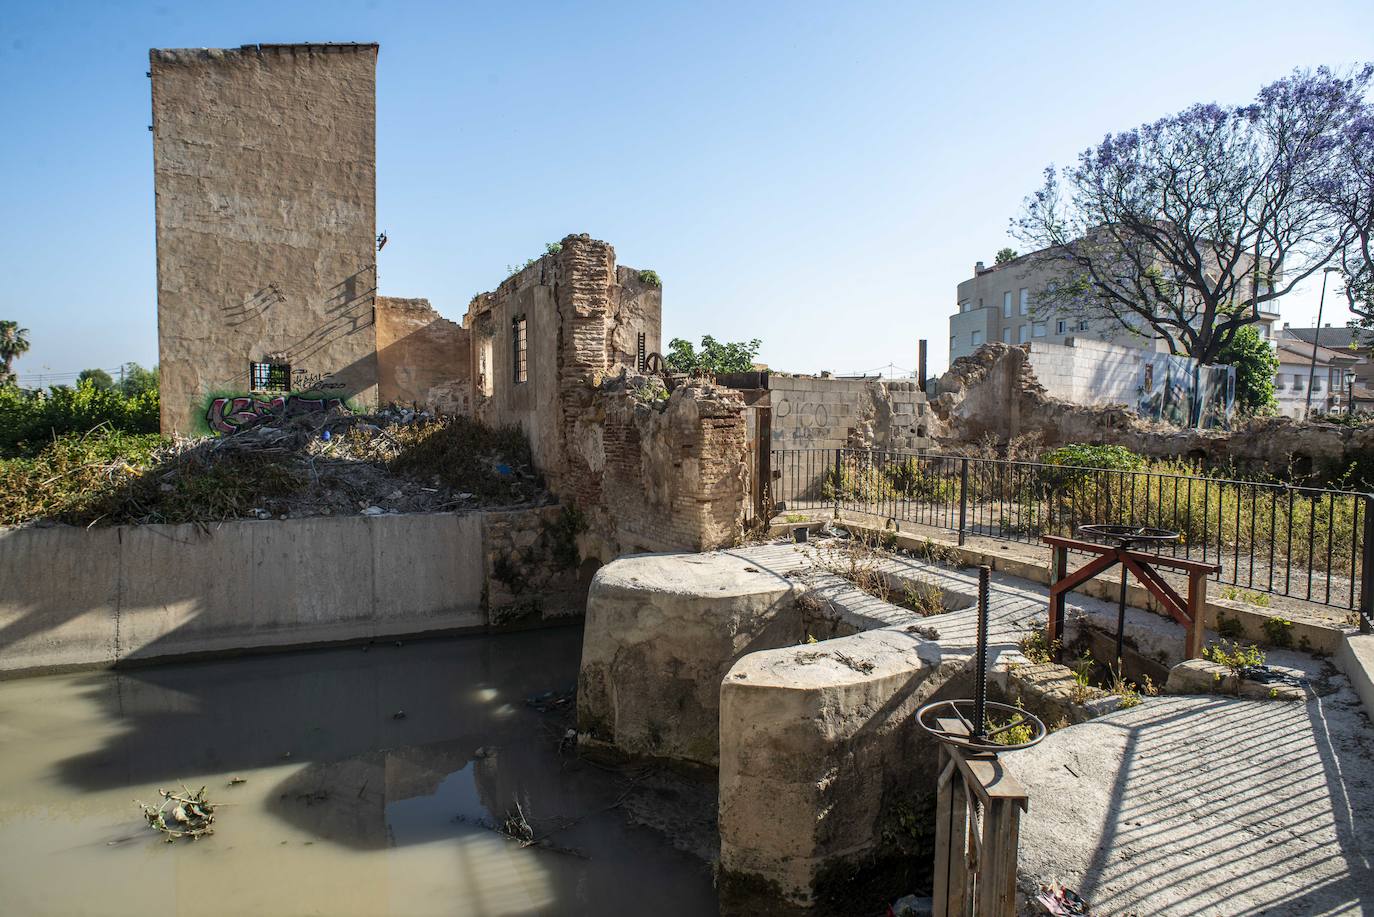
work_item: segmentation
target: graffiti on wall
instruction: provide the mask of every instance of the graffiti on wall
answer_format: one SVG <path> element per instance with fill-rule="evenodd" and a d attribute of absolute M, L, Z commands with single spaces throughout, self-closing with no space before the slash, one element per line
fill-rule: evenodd
<path fill-rule="evenodd" d="M 796 404 L 784 397 L 776 402 L 773 409 L 773 428 L 772 437 L 775 442 L 783 442 L 789 436 L 794 440 L 805 440 L 828 439 L 832 434 L 830 410 L 826 403 L 801 401 Z"/>
<path fill-rule="evenodd" d="M 347 410 L 348 406 L 342 398 L 322 395 L 314 391 L 269 396 L 265 395 L 218 395 L 208 400 L 204 417 L 208 431 L 219 434 L 231 434 L 245 427 L 255 425 L 267 417 L 290 417 L 326 411 L 336 408 Z"/>

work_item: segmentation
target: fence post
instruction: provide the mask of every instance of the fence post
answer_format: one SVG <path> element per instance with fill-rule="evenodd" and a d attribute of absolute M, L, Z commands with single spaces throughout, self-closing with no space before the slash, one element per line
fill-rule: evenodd
<path fill-rule="evenodd" d="M 842 484 L 843 452 L 843 448 L 837 448 L 835 452 L 834 475 L 834 484 L 833 488 L 834 494 L 833 516 L 836 520 L 840 518 L 840 508 L 842 497 Z"/>
<path fill-rule="evenodd" d="M 1366 494 L 1364 498 L 1365 516 L 1364 516 L 1359 608 L 1359 629 L 1362 634 L 1374 633 L 1374 494 Z"/>
<path fill-rule="evenodd" d="M 965 545 L 966 529 L 967 502 L 968 464 L 969 460 L 966 456 L 960 458 L 959 513 L 959 519 L 957 543 L 961 546 Z"/>

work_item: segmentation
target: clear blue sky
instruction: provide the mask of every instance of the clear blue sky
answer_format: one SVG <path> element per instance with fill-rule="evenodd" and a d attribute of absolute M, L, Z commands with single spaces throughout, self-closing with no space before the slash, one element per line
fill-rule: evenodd
<path fill-rule="evenodd" d="M 491 288 L 547 241 L 584 231 L 615 244 L 621 263 L 657 270 L 664 278 L 665 336 L 764 339 L 761 358 L 776 368 L 804 371 L 913 367 L 918 337 L 930 338 L 933 370 L 944 367 L 956 284 L 1005 243 L 1008 221 L 1049 162 L 1063 162 L 1102 136 L 1202 100 L 1243 101 L 1263 83 L 1301 65 L 1344 64 L 1374 56 L 1374 8 L 1368 3 L 1169 2 L 1065 4 L 502 2 L 427 4 L 391 0 L 251 3 L 5 2 L 0 17 L 0 67 L 7 293 L 0 314 L 31 329 L 32 351 L 16 364 L 22 376 L 156 361 L 154 232 L 147 50 L 151 47 L 235 46 L 249 42 L 376 41 L 381 44 L 378 78 L 378 224 L 391 238 L 379 261 L 382 293 L 428 297 L 444 315 L 460 319 L 470 295 Z M 1285 319 L 1308 325 L 1316 308 L 1310 289 L 1282 305 Z"/>

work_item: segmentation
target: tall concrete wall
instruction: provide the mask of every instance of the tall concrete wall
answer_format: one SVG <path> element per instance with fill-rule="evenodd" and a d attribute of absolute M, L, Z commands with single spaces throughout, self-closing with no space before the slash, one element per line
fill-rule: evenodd
<path fill-rule="evenodd" d="M 203 531 L 192 525 L 150 525 L 86 529 L 63 526 L 0 530 L 0 673 L 74 666 L 101 666 L 160 657 L 371 638 L 510 623 L 533 612 L 550 619 L 581 611 L 581 601 L 551 559 L 538 546 L 558 508 L 516 512 L 339 517 L 227 522 Z M 518 573 L 523 588 L 508 596 L 491 572 L 498 558 Z M 513 558 L 515 544 L 527 550 Z"/>
<path fill-rule="evenodd" d="M 158 287 L 158 313 L 163 431 L 202 430 L 214 394 L 248 392 L 250 361 L 280 360 L 291 365 L 294 389 L 325 388 L 325 394 L 368 405 L 376 401 L 376 347 L 373 312 L 375 288 L 375 45 L 251 45 L 236 49 L 152 50 L 150 54 Z"/>
<path fill-rule="evenodd" d="M 472 409 L 470 343 L 470 333 L 458 324 L 439 315 L 427 300 L 377 296 L 376 331 L 378 375 L 378 398 L 381 403 L 399 403 L 435 409 L 447 414 L 470 414 Z"/>

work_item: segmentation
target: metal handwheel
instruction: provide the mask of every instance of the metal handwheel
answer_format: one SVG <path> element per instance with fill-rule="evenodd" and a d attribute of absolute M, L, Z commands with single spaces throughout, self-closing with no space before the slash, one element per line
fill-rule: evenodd
<path fill-rule="evenodd" d="M 975 728 L 976 700 L 970 699 L 938 701 L 921 707 L 916 714 L 918 725 L 938 741 L 945 744 L 980 752 L 997 752 L 1018 750 L 1034 746 L 1045 738 L 1047 730 L 1043 722 L 1029 711 L 1010 705 L 984 700 L 984 721 L 982 730 Z M 1023 742 L 1008 744 L 997 742 L 995 737 L 1022 725 L 1028 725 L 1031 730 L 1031 738 Z M 938 725 L 941 719 L 957 719 L 964 728 L 958 732 L 953 732 Z M 987 729 L 987 717 L 1009 720 L 1005 724 Z"/>

